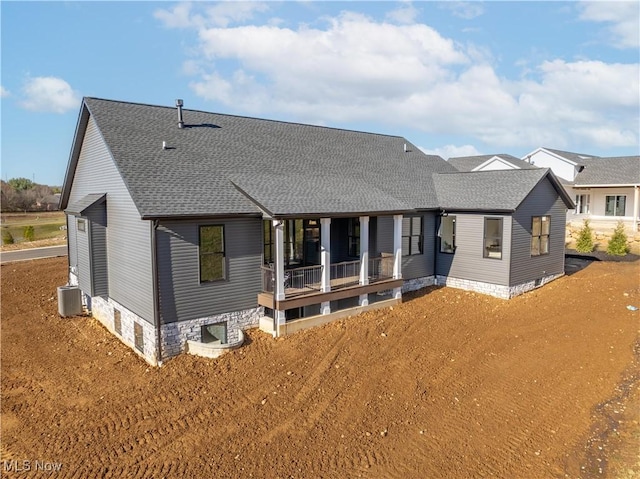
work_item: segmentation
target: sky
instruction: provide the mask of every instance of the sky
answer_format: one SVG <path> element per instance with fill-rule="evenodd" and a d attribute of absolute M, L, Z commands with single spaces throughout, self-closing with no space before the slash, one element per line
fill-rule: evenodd
<path fill-rule="evenodd" d="M 0 99 L 2 180 L 23 176 L 41 184 L 62 186 L 83 96 L 170 106 L 179 98 L 184 99 L 184 108 L 403 136 L 427 153 L 448 157 L 501 153 L 522 157 L 541 146 L 601 156 L 639 155 L 640 151 L 640 2 L 423 2 L 307 1 L 225 2 L 40 2 L 0 1 L 1 43 Z"/>

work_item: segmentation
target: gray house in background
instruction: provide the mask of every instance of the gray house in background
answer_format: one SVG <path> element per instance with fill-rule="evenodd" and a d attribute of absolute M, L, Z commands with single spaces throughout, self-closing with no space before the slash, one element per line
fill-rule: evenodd
<path fill-rule="evenodd" d="M 129 103 L 85 97 L 81 109 L 60 203 L 67 214 L 69 246 L 69 285 L 78 285 L 89 312 L 153 365 L 186 350 L 207 354 L 240 344 L 245 329 L 258 326 L 277 336 L 367 310 L 397 304 L 404 292 L 436 284 L 446 284 L 509 298 L 563 274 L 564 214 L 573 204 L 549 169 L 460 173 L 440 157 L 426 155 L 402 137 L 383 135 L 187 110 Z"/>

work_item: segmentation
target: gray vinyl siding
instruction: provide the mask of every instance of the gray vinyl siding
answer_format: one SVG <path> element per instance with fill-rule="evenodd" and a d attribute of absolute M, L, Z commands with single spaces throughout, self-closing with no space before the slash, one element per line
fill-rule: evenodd
<path fill-rule="evenodd" d="M 76 202 L 88 194 L 107 193 L 107 226 L 106 235 L 107 251 L 108 289 L 110 297 L 139 316 L 152 323 L 154 316 L 153 281 L 150 230 L 149 222 L 141 220 L 140 216 L 104 142 L 92 118 L 90 118 L 87 127 L 74 177 L 69 199 L 69 204 Z"/>
<path fill-rule="evenodd" d="M 456 248 L 454 254 L 439 253 L 439 242 L 436 252 L 436 274 L 462 279 L 501 285 L 509 285 L 509 279 L 511 256 L 510 246 L 511 242 L 511 215 L 501 215 L 458 213 L 452 211 L 448 214 L 456 216 Z M 497 218 L 503 218 L 503 242 L 502 259 L 483 258 L 484 228 L 484 217 Z"/>
<path fill-rule="evenodd" d="M 158 270 L 161 321 L 166 323 L 199 318 L 211 315 L 257 307 L 257 294 L 261 291 L 262 241 L 262 220 L 249 218 L 197 222 L 185 221 L 161 222 L 157 228 Z M 226 269 L 226 279 L 217 281 L 200 283 L 199 274 L 199 253 L 198 249 L 200 225 L 224 225 L 224 234 Z"/>
<path fill-rule="evenodd" d="M 67 230 L 68 252 L 68 260 L 70 268 L 77 268 L 77 238 L 76 221 L 76 217 L 72 215 L 67 215 Z"/>
<path fill-rule="evenodd" d="M 77 262 L 78 280 L 78 284 L 81 290 L 90 295 L 92 295 L 92 277 L 90 251 L 90 237 L 89 228 L 86 219 L 82 219 L 85 221 L 85 231 L 77 231 Z M 75 228 L 77 229 L 77 222 L 78 218 L 75 218 Z"/>
<path fill-rule="evenodd" d="M 566 216 L 566 206 L 549 180 L 545 179 L 532 190 L 513 216 L 514 220 L 512 226 L 512 253 L 510 286 L 534 280 L 553 274 L 564 273 L 565 224 Z M 550 215 L 551 219 L 549 243 L 549 254 L 532 257 L 530 253 L 532 217 Z"/>
<path fill-rule="evenodd" d="M 402 279 L 413 279 L 433 275 L 435 270 L 434 259 L 435 213 L 425 213 L 420 215 L 423 219 L 423 254 L 402 257 Z M 393 216 L 382 216 L 378 217 L 377 228 L 377 254 L 386 253 L 393 253 L 394 249 L 393 238 Z M 409 234 L 409 227 L 410 215 L 403 217 L 403 235 Z"/>
<path fill-rule="evenodd" d="M 106 203 L 102 202 L 91 207 L 86 213 L 87 223 L 87 228 L 89 232 L 89 246 L 91 265 L 91 296 L 108 296 L 109 289 L 108 278 L 107 249 L 107 222 Z"/>

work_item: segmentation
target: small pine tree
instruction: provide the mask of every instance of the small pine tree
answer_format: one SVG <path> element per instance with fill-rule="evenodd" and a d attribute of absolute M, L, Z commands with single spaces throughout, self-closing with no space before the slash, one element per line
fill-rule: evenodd
<path fill-rule="evenodd" d="M 2 240 L 4 245 L 14 244 L 14 239 L 11 233 L 8 229 L 3 229 L 2 234 Z"/>
<path fill-rule="evenodd" d="M 612 236 L 609 241 L 607 248 L 607 253 L 611 255 L 620 256 L 625 256 L 629 251 L 627 243 L 627 236 L 624 229 L 624 225 L 622 221 L 619 221 L 616 227 Z"/>
<path fill-rule="evenodd" d="M 29 226 L 25 226 L 23 232 L 23 237 L 25 241 L 33 241 L 35 236 L 34 227 L 30 225 Z"/>
<path fill-rule="evenodd" d="M 590 221 L 585 219 L 583 226 L 580 230 L 578 236 L 575 249 L 581 253 L 589 253 L 594 250 L 594 246 L 592 230 L 589 225 Z"/>

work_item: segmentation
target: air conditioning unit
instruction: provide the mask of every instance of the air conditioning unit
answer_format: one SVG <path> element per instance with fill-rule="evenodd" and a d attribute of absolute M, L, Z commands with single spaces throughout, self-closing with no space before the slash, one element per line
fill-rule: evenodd
<path fill-rule="evenodd" d="M 60 316 L 65 317 L 78 315 L 82 313 L 82 306 L 81 291 L 78 286 L 68 286 L 61 286 L 57 288 L 58 302 L 58 311 Z"/>

